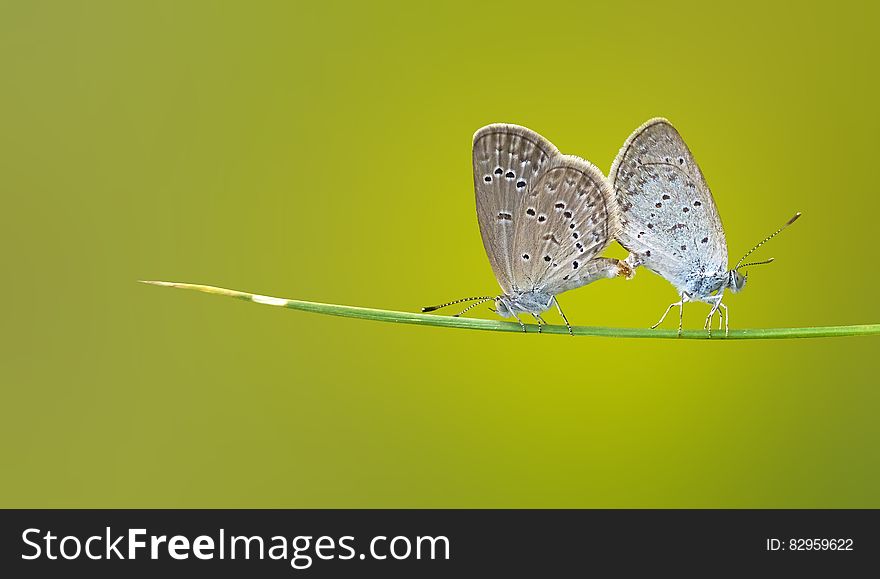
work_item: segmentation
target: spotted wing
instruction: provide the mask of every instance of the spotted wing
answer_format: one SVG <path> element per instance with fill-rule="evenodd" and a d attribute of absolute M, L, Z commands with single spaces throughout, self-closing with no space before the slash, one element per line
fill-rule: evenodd
<path fill-rule="evenodd" d="M 477 214 L 483 243 L 495 276 L 505 293 L 510 293 L 518 286 L 514 264 L 514 242 L 523 200 L 539 177 L 545 172 L 559 152 L 553 144 L 535 132 L 520 126 L 508 124 L 492 124 L 480 129 L 475 133 L 473 143 L 473 165 Z"/>
<path fill-rule="evenodd" d="M 688 279 L 705 272 L 724 271 L 727 267 L 727 247 L 723 228 L 713 197 L 698 165 L 677 130 L 666 119 L 658 118 L 649 121 L 637 129 L 626 141 L 615 159 L 609 175 L 620 216 L 621 230 L 617 238 L 621 245 L 636 255 L 641 263 L 679 287 L 687 283 Z"/>
<path fill-rule="evenodd" d="M 575 156 L 561 155 L 553 160 L 552 164 L 536 181 L 534 185 L 527 193 L 514 218 L 519 223 L 514 240 L 514 282 L 521 289 L 536 289 L 556 294 L 592 281 L 594 271 L 590 264 L 594 257 L 604 250 L 617 233 L 616 208 L 610 186 L 601 171 L 585 160 Z"/>

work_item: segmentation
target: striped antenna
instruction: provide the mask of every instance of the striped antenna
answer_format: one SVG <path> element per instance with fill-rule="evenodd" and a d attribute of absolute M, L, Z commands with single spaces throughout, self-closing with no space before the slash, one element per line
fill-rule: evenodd
<path fill-rule="evenodd" d="M 490 300 L 495 298 L 489 296 L 482 296 L 478 297 L 472 297 L 464 298 L 449 302 L 434 306 L 424 307 L 420 310 L 424 313 L 433 311 L 452 305 L 464 302 L 481 300 L 486 301 Z"/>
<path fill-rule="evenodd" d="M 748 267 L 758 265 L 768 264 L 773 262 L 775 258 L 769 258 L 769 259 L 762 261 L 756 262 L 752 262 L 740 265 L 737 269 L 747 268 Z"/>
<path fill-rule="evenodd" d="M 495 299 L 491 297 L 487 297 L 487 298 L 479 300 L 471 304 L 462 311 L 454 315 L 454 317 L 459 317 L 474 308 L 486 302 Z"/>
<path fill-rule="evenodd" d="M 802 215 L 798 212 L 784 225 L 752 248 L 742 257 L 733 269 L 734 272 L 742 267 L 746 267 L 745 265 L 741 265 L 748 256 L 767 242 L 776 236 L 793 223 Z M 758 265 L 766 262 L 758 262 L 750 265 Z"/>

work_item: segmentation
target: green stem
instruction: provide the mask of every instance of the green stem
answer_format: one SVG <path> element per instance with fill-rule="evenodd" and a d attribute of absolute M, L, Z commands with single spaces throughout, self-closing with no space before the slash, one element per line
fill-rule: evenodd
<path fill-rule="evenodd" d="M 142 281 L 147 284 L 191 290 L 245 300 L 256 303 L 330 315 L 379 321 L 457 328 L 494 331 L 521 332 L 519 324 L 512 322 L 395 311 L 277 298 L 211 286 L 183 283 L 156 281 Z M 793 328 L 731 329 L 726 339 L 781 339 L 876 335 L 880 334 L 880 323 L 859 325 Z M 575 326 L 572 332 L 578 336 L 592 336 L 630 338 L 677 338 L 675 329 L 622 328 Z M 683 330 L 681 337 L 687 339 L 708 339 L 706 330 Z M 542 332 L 550 334 L 567 334 L 566 326 L 545 325 Z M 725 339 L 723 332 L 715 332 L 711 339 Z M 529 325 L 528 333 L 537 333 L 537 326 Z"/>

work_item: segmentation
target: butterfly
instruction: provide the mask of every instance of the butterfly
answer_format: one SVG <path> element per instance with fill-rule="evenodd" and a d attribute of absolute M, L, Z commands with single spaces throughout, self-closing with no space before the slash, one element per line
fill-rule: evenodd
<path fill-rule="evenodd" d="M 421 309 L 427 312 L 458 303 L 473 301 L 459 316 L 482 303 L 494 300 L 494 312 L 503 317 L 514 317 L 526 332 L 521 316 L 527 313 L 536 319 L 539 333 L 545 322 L 540 315 L 555 305 L 571 335 L 572 329 L 557 300 L 559 294 L 588 284 L 599 279 L 632 275 L 629 266 L 620 260 L 597 257 L 618 233 L 619 225 L 616 206 L 609 183 L 600 170 L 582 158 L 563 154 L 549 141 L 531 129 L 511 124 L 492 124 L 479 129 L 473 137 L 473 171 L 477 215 L 483 244 L 493 271 L 502 291 L 502 295 L 465 298 Z"/>
<path fill-rule="evenodd" d="M 619 209 L 621 227 L 616 239 L 630 253 L 625 262 L 633 268 L 643 266 L 669 281 L 677 290 L 680 299 L 668 307 L 653 329 L 660 325 L 674 306 L 679 308 L 678 335 L 682 333 L 683 303 L 697 301 L 713 305 L 704 325 L 710 336 L 712 317 L 718 311 L 720 327 L 723 316 L 726 336 L 729 329 L 728 307 L 721 302 L 726 288 L 736 293 L 744 288 L 748 276 L 740 271 L 747 267 L 771 263 L 773 259 L 749 263 L 743 263 L 749 255 L 794 222 L 801 214 L 796 214 L 783 226 L 756 245 L 739 260 L 733 268 L 728 269 L 728 253 L 724 230 L 712 194 L 696 161 L 679 133 L 667 119 L 655 118 L 642 125 L 629 136 L 614 161 L 609 174 L 616 203 Z"/>

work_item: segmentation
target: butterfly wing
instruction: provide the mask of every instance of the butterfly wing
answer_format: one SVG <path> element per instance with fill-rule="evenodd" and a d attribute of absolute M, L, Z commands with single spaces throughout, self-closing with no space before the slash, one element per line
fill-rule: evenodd
<path fill-rule="evenodd" d="M 601 171 L 585 160 L 576 156 L 560 155 L 552 160 L 552 164 L 535 182 L 534 186 L 527 192 L 514 217 L 520 223 L 514 239 L 514 282 L 522 289 L 538 289 L 555 295 L 594 280 L 595 269 L 589 264 L 597 254 L 604 250 L 618 232 L 617 212 L 610 186 Z"/>
<path fill-rule="evenodd" d="M 728 255 L 723 227 L 713 198 L 700 169 L 678 131 L 665 119 L 657 118 L 649 121 L 637 129 L 626 141 L 614 161 L 609 176 L 618 208 L 621 228 L 618 240 L 623 247 L 636 255 L 641 263 L 681 289 L 689 280 L 704 273 L 726 271 Z"/>
<path fill-rule="evenodd" d="M 477 214 L 482 240 L 492 268 L 497 280 L 506 294 L 518 289 L 514 265 L 514 242 L 523 200 L 536 182 L 559 154 L 555 146 L 537 133 L 524 127 L 508 124 L 492 124 L 480 129 L 475 133 L 473 143 L 473 166 Z"/>

